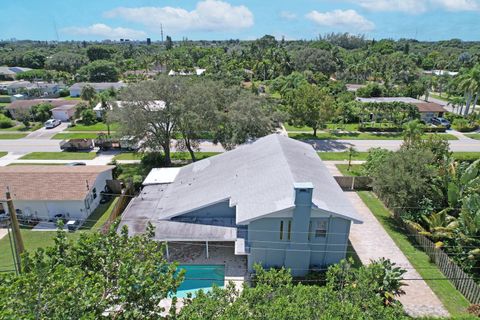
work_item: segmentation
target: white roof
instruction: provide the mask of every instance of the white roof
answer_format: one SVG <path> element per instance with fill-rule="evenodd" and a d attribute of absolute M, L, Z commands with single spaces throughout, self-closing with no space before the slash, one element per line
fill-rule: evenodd
<path fill-rule="evenodd" d="M 276 212 L 293 209 L 295 205 L 294 184 L 309 182 L 313 185 L 313 207 L 356 222 L 361 222 L 350 202 L 311 145 L 283 136 L 273 134 L 262 138 L 251 144 L 241 146 L 236 149 L 219 155 L 195 162 L 180 169 L 172 183 L 146 187 L 139 200 L 135 199 L 132 206 L 124 215 L 131 219 L 149 218 L 155 220 L 165 220 L 221 202 L 228 202 L 229 206 L 236 208 L 236 224 L 243 224 Z"/>
<path fill-rule="evenodd" d="M 172 183 L 175 179 L 179 172 L 181 168 L 177 167 L 178 168 L 156 168 L 152 169 L 143 182 L 144 187 L 145 186 L 149 185 L 162 184 Z"/>
<path fill-rule="evenodd" d="M 377 103 L 386 102 L 401 102 L 414 104 L 423 103 L 425 102 L 420 101 L 420 100 L 409 97 L 382 97 L 364 98 L 358 97 L 357 100 L 361 102 L 366 102 L 364 103 L 371 102 Z"/>
<path fill-rule="evenodd" d="M 151 111 L 156 111 L 161 110 L 165 108 L 165 102 L 161 100 L 156 100 L 148 102 L 148 109 Z M 139 102 L 119 101 L 115 101 L 116 105 L 120 108 L 130 103 L 137 105 L 138 104 L 142 104 L 143 106 L 143 102 Z M 101 111 L 103 110 L 102 105 L 102 103 L 98 103 L 93 109 L 93 111 Z M 112 110 L 112 106 L 113 105 L 109 104 L 109 109 Z"/>

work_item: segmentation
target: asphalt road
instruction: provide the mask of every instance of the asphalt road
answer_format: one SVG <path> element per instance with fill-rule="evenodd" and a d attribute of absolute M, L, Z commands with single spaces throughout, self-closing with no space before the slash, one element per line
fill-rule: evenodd
<path fill-rule="evenodd" d="M 351 146 L 355 147 L 358 151 L 366 151 L 371 148 L 379 147 L 391 150 L 397 150 L 403 142 L 400 140 L 311 140 L 306 142 L 310 143 L 317 151 L 343 151 Z M 61 151 L 59 145 L 60 140 L 38 139 L 29 139 L 25 138 L 16 140 L 0 140 L 0 151 L 4 151 L 11 152 L 15 154 L 23 154 L 31 152 L 52 152 Z M 458 152 L 480 152 L 480 140 L 466 139 L 449 141 L 451 150 Z M 215 145 L 209 141 L 205 141 L 200 143 L 200 151 L 207 152 L 222 152 L 225 150 L 219 145 Z"/>

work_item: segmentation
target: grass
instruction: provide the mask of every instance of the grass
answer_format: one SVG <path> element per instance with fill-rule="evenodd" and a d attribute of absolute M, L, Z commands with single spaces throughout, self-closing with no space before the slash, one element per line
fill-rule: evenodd
<path fill-rule="evenodd" d="M 144 154 L 140 153 L 126 152 L 127 153 L 122 153 L 114 157 L 115 160 L 141 160 Z M 189 153 L 187 152 L 175 152 L 171 154 L 172 160 L 190 160 L 191 158 Z M 199 160 L 203 159 L 219 154 L 218 152 L 195 152 L 195 155 L 198 161 Z"/>
<path fill-rule="evenodd" d="M 14 140 L 23 138 L 28 135 L 24 133 L 1 133 L 0 136 L 0 140 Z"/>
<path fill-rule="evenodd" d="M 392 216 L 390 212 L 376 196 L 372 192 L 362 191 L 357 193 L 363 201 L 382 225 L 386 231 L 405 255 L 413 266 L 437 296 L 442 302 L 452 316 L 457 316 L 465 313 L 465 309 L 469 306 L 469 302 L 457 291 L 451 282 L 444 280 L 427 280 L 430 279 L 446 278 L 435 264 L 431 263 L 429 258 L 423 250 L 418 249 L 417 244 L 406 235 L 404 229 L 400 228 L 398 224 Z"/>
<path fill-rule="evenodd" d="M 480 159 L 480 152 L 453 152 L 453 158 L 454 158 L 459 161 L 468 161 L 472 162 L 478 159 Z"/>
<path fill-rule="evenodd" d="M 337 161 L 348 160 L 349 156 L 348 157 L 348 152 L 318 152 L 318 154 L 322 160 L 327 161 Z M 360 161 L 363 160 L 367 160 L 368 154 L 368 152 L 357 152 L 357 154 L 351 158 L 353 159 L 351 160 L 356 160 Z"/>
<path fill-rule="evenodd" d="M 347 176 L 362 176 L 364 175 L 362 169 L 363 171 L 363 165 L 359 164 L 352 164 L 350 170 L 348 170 L 348 164 L 336 164 L 337 169 L 341 172 L 342 175 Z"/>
<path fill-rule="evenodd" d="M 1 158 L 9 153 L 7 152 L 0 151 L 0 158 Z"/>
<path fill-rule="evenodd" d="M 480 133 L 476 133 L 474 134 L 466 134 L 464 135 L 472 139 L 480 140 Z"/>
<path fill-rule="evenodd" d="M 84 133 L 58 133 L 53 136 L 53 139 L 63 140 L 66 139 L 96 139 L 98 134 L 96 133 L 86 132 Z"/>
<path fill-rule="evenodd" d="M 107 132 L 108 128 L 106 124 L 102 122 L 99 122 L 92 125 L 88 125 L 78 124 L 72 127 L 68 127 L 65 131 L 87 131 L 85 132 L 94 131 L 103 131 Z M 118 130 L 119 126 L 119 124 L 115 123 L 110 125 L 110 131 L 114 131 Z"/>
<path fill-rule="evenodd" d="M 340 133 L 336 132 L 325 132 L 317 133 L 317 136 L 313 136 L 313 134 L 309 133 L 297 133 L 293 132 L 288 134 L 289 137 L 300 140 L 306 140 L 310 139 L 317 140 L 403 140 L 403 135 L 400 133 L 378 133 L 350 132 L 344 132 Z M 459 140 L 456 136 L 449 134 L 439 134 L 439 137 L 446 140 Z M 424 138 L 428 137 L 424 134 Z"/>
<path fill-rule="evenodd" d="M 110 201 L 106 203 L 99 205 L 92 213 L 88 218 L 88 220 L 82 225 L 81 229 L 91 229 L 96 230 L 103 226 L 107 220 L 114 208 L 118 200 L 117 196 Z"/>
<path fill-rule="evenodd" d="M 96 152 L 33 152 L 27 154 L 20 158 L 22 160 L 93 160 L 96 156 Z"/>
<path fill-rule="evenodd" d="M 82 232 L 91 232 L 101 227 L 108 218 L 119 198 L 114 198 L 113 200 L 105 204 L 101 204 L 94 210 L 80 230 L 74 233 L 68 232 L 66 233 L 67 239 L 74 241 L 77 240 Z M 56 231 L 33 231 L 29 228 L 22 228 L 21 232 L 25 247 L 27 251 L 31 252 L 39 248 L 44 248 L 54 244 L 53 240 L 56 234 Z M 13 262 L 8 235 L 0 240 L 0 271 L 13 271 Z"/>
<path fill-rule="evenodd" d="M 28 132 L 35 131 L 43 127 L 43 124 L 39 122 L 34 122 L 29 124 L 31 125 L 28 127 L 21 123 L 9 128 L 4 128 L 0 129 L 0 131 L 4 132 L 13 131 L 17 131 Z"/>
<path fill-rule="evenodd" d="M 130 178 L 134 176 L 144 176 L 144 173 L 140 165 L 141 164 L 122 164 L 118 166 L 121 168 L 121 173 L 118 177 L 118 180 L 122 180 L 125 181 Z"/>
<path fill-rule="evenodd" d="M 74 97 L 66 96 L 68 97 L 63 97 L 60 99 L 69 100 L 81 100 L 81 98 L 79 97 Z"/>

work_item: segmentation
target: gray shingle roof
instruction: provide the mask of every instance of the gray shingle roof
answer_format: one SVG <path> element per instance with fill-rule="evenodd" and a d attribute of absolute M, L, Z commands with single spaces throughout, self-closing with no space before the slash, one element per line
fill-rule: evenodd
<path fill-rule="evenodd" d="M 231 206 L 236 206 L 236 224 L 244 224 L 271 213 L 294 207 L 294 183 L 310 182 L 314 185 L 313 204 L 320 209 L 339 215 L 351 220 L 360 221 L 355 211 L 330 173 L 311 145 L 276 134 L 273 134 L 262 138 L 251 144 L 241 146 L 234 150 L 187 165 L 181 169 L 173 183 L 162 187 L 163 191 L 159 194 L 153 216 L 160 220 L 164 220 L 228 199 Z"/>

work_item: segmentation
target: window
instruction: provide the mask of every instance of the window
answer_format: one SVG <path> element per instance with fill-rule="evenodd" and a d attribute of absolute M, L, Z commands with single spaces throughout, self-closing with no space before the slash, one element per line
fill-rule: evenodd
<path fill-rule="evenodd" d="M 284 224 L 283 220 L 281 221 L 280 222 L 280 240 L 283 240 L 283 234 Z"/>
<path fill-rule="evenodd" d="M 5 213 L 5 209 L 3 203 L 0 203 L 0 213 Z"/>
<path fill-rule="evenodd" d="M 315 231 L 315 237 L 318 238 L 326 237 L 327 231 L 327 221 L 317 221 L 317 223 Z"/>
<path fill-rule="evenodd" d="M 311 239 L 312 229 L 312 221 L 309 222 L 308 237 L 308 241 L 312 240 Z"/>
<path fill-rule="evenodd" d="M 288 222 L 288 232 L 287 237 L 290 242 L 291 239 L 291 230 L 292 222 L 290 219 Z"/>
<path fill-rule="evenodd" d="M 92 192 L 93 199 L 96 199 L 97 197 L 97 192 L 95 187 L 94 189 L 93 187 Z"/>

